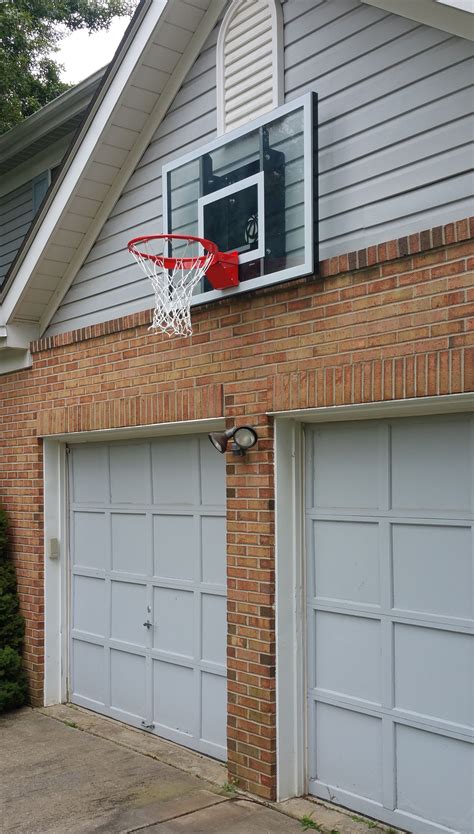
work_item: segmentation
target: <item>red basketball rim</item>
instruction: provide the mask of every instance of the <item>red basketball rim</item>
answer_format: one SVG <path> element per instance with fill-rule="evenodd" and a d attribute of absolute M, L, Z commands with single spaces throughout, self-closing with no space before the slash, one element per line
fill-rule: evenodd
<path fill-rule="evenodd" d="M 178 262 L 185 269 L 191 269 L 196 266 L 212 265 L 218 260 L 217 255 L 219 252 L 218 246 L 212 241 L 202 238 L 189 235 L 163 234 L 159 235 L 147 235 L 134 238 L 128 242 L 128 250 L 133 254 L 139 258 L 149 260 L 167 269 L 173 269 Z M 155 240 L 180 240 L 200 243 L 208 254 L 201 255 L 193 257 L 177 258 L 164 257 L 163 255 L 156 255 L 141 251 L 136 246 Z M 211 258 L 209 261 L 209 254 L 211 254 Z"/>

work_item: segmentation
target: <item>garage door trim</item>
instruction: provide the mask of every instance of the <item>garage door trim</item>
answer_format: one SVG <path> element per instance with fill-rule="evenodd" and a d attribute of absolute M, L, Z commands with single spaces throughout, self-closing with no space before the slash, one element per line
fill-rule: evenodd
<path fill-rule="evenodd" d="M 69 569 L 66 543 L 68 539 L 67 506 L 67 474 L 66 447 L 68 443 L 84 443 L 131 439 L 140 440 L 154 437 L 204 433 L 225 428 L 225 418 L 191 420 L 141 426 L 43 436 L 44 533 L 45 653 L 44 704 L 49 705 L 67 702 L 67 682 L 69 665 L 68 648 L 69 620 L 69 602 L 68 597 Z M 59 541 L 59 558 L 50 558 L 52 540 Z"/>

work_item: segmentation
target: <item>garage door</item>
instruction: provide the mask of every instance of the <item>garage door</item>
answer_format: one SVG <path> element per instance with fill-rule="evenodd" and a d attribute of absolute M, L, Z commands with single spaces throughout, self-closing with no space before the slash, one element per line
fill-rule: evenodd
<path fill-rule="evenodd" d="M 309 753 L 310 793 L 415 832 L 455 831 L 473 834 L 474 765 L 473 522 L 473 468 L 474 428 L 472 415 L 322 425 L 306 431 L 307 459 L 308 647 Z"/>
<path fill-rule="evenodd" d="M 225 534 L 225 471 L 223 458 L 217 454 L 206 437 L 183 436 L 130 443 L 74 445 L 69 452 L 71 586 L 70 701 L 222 759 L 226 758 L 226 557 Z"/>

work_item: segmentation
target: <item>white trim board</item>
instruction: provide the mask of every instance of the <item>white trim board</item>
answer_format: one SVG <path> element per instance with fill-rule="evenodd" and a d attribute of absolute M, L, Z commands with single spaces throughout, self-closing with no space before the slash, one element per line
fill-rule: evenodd
<path fill-rule="evenodd" d="M 275 491 L 276 535 L 275 563 L 276 567 L 276 644 L 277 800 L 282 801 L 288 798 L 306 794 L 308 782 L 306 739 L 306 672 L 305 585 L 304 508 L 304 492 L 303 488 L 304 458 L 303 423 L 432 415 L 474 411 L 474 394 L 469 393 L 398 401 L 270 413 L 275 419 Z"/>
<path fill-rule="evenodd" d="M 277 411 L 266 412 L 268 416 L 308 423 L 309 422 L 324 422 L 341 420 L 378 419 L 386 417 L 425 415 L 440 413 L 458 412 L 474 410 L 474 393 L 464 393 L 413 398 L 398 400 L 358 404 Z"/>
<path fill-rule="evenodd" d="M 104 429 L 49 435 L 40 435 L 38 436 L 71 443 L 87 443 L 99 441 L 108 442 L 112 440 L 119 440 L 133 438 L 138 432 L 140 437 L 149 437 L 186 434 L 198 432 L 215 431 L 225 427 L 225 417 L 219 417 L 154 424 Z"/>

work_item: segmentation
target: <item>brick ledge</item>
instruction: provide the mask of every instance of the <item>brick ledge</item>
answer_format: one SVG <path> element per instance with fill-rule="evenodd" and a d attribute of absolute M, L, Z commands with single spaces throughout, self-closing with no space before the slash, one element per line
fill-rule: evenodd
<path fill-rule="evenodd" d="M 441 226 L 437 226 L 417 233 L 388 241 L 355 251 L 323 260 L 319 264 L 319 277 L 326 278 L 359 270 L 447 246 L 474 238 L 474 216 Z M 73 344 L 126 330 L 149 325 L 152 319 L 152 310 L 146 310 L 126 316 L 34 341 L 30 345 L 30 352 L 33 354 L 59 347 Z M 274 286 L 263 289 L 278 289 Z M 284 282 L 281 286 L 287 286 L 288 282 Z M 201 309 L 207 305 L 202 304 Z"/>

